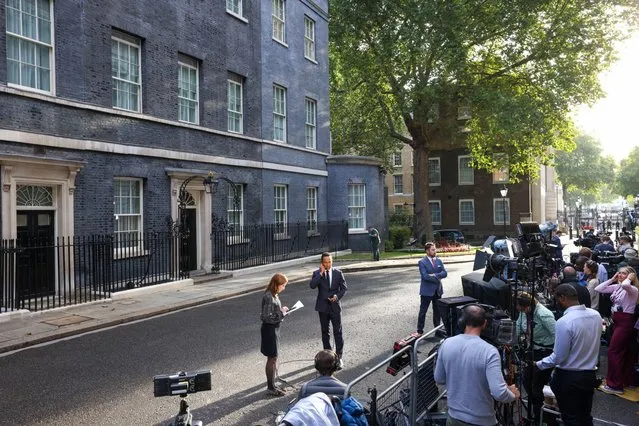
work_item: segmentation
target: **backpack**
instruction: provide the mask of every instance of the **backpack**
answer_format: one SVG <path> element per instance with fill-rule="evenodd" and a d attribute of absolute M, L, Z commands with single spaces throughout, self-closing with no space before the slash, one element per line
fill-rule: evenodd
<path fill-rule="evenodd" d="M 368 426 L 368 422 L 366 416 L 366 411 L 362 405 L 354 397 L 350 396 L 342 402 L 341 406 L 342 410 L 342 415 L 340 421 L 340 426 Z"/>

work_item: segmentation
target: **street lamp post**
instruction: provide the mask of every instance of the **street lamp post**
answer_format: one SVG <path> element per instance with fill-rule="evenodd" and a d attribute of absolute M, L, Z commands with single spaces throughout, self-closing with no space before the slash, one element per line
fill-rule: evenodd
<path fill-rule="evenodd" d="M 578 238 L 581 237 L 580 229 L 581 227 L 581 199 L 582 198 L 578 197 L 575 203 L 576 207 L 576 230 Z"/>
<path fill-rule="evenodd" d="M 500 192 L 502 198 L 503 214 L 503 218 L 502 216 L 503 221 L 504 233 L 504 238 L 506 238 L 506 199 L 508 192 L 508 188 L 504 185 Z"/>

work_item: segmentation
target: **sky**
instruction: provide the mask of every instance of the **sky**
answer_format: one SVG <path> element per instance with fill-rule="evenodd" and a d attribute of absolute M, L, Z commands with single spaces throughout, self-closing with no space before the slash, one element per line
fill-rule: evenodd
<path fill-rule="evenodd" d="M 600 75 L 600 82 L 607 95 L 591 107 L 583 106 L 576 109 L 575 122 L 581 131 L 598 139 L 601 143 L 604 155 L 612 155 L 617 162 L 626 157 L 628 152 L 635 146 L 639 145 L 639 134 L 638 129 L 639 115 L 639 33 L 621 44 L 618 55 L 619 60 L 613 64 L 609 70 Z"/>

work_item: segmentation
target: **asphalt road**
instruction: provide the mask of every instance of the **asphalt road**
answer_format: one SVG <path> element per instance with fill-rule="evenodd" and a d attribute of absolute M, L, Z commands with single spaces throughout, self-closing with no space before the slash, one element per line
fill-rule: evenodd
<path fill-rule="evenodd" d="M 124 424 L 167 425 L 178 411 L 178 397 L 153 398 L 153 375 L 211 368 L 213 372 L 213 390 L 192 395 L 188 398 L 195 418 L 207 424 L 224 425 L 272 425 L 275 414 L 284 409 L 300 384 L 315 376 L 312 359 L 321 346 L 318 317 L 313 309 L 315 294 L 305 282 L 289 285 L 281 297 L 284 304 L 291 306 L 299 299 L 306 307 L 292 314 L 282 325 L 279 375 L 296 388 L 283 398 L 273 398 L 265 395 L 264 357 L 259 353 L 259 311 L 261 292 L 255 293 L 202 306 L 7 354 L 0 358 L 0 424 L 87 425 L 120 425 Z M 407 268 L 351 273 L 346 276 L 350 291 L 343 300 L 346 368 L 337 375 L 342 381 L 349 382 L 389 355 L 394 341 L 414 330 L 419 301 L 417 294 L 419 280 L 416 268 Z M 637 405 L 597 392 L 594 413 L 597 417 L 635 425 Z M 449 265 L 449 277 L 445 280 L 446 296 L 461 295 L 460 276 L 470 271 L 472 263 Z M 366 387 L 375 384 L 380 387 L 394 379 L 381 371 L 356 389 L 356 395 L 365 395 Z M 432 324 L 429 313 L 427 325 Z"/>

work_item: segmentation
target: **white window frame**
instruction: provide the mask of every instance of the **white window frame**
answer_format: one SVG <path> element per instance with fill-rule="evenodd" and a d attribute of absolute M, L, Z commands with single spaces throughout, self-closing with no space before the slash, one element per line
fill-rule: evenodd
<path fill-rule="evenodd" d="M 305 100 L 305 142 L 306 148 L 311 149 L 316 149 L 317 133 L 317 101 L 311 98 L 306 97 Z"/>
<path fill-rule="evenodd" d="M 442 223 L 442 215 L 441 204 L 441 200 L 429 200 L 428 202 L 431 215 L 431 219 L 432 225 L 441 225 Z M 433 211 L 431 205 L 431 204 L 435 204 L 438 206 L 439 210 L 439 220 L 437 221 L 433 219 Z"/>
<path fill-rule="evenodd" d="M 474 225 L 475 223 L 475 212 L 474 199 L 460 199 L 458 203 L 459 217 L 459 224 L 462 225 Z M 472 207 L 473 218 L 472 221 L 463 221 L 462 218 L 462 203 L 469 203 L 467 202 L 471 203 Z"/>
<path fill-rule="evenodd" d="M 288 186 L 286 185 L 274 185 L 274 223 L 276 230 L 276 236 L 286 236 L 288 232 L 287 199 L 288 198 L 287 194 Z M 278 224 L 282 224 L 280 229 Z"/>
<path fill-rule="evenodd" d="M 317 207 L 317 201 L 318 187 L 307 187 L 306 193 L 307 207 L 307 229 L 308 233 L 318 233 Z"/>
<path fill-rule="evenodd" d="M 236 16 L 237 17 L 243 18 L 243 0 L 226 0 L 226 11 L 232 15 Z"/>
<path fill-rule="evenodd" d="M 286 113 L 287 91 L 285 87 L 274 84 L 273 87 L 273 141 L 286 142 L 287 140 L 287 118 Z M 281 130 L 282 134 L 280 139 L 276 133 L 278 129 L 277 124 L 279 120 L 281 123 Z"/>
<path fill-rule="evenodd" d="M 37 1 L 35 2 L 36 12 L 35 18 L 31 15 L 35 21 L 35 39 L 24 34 L 23 21 L 23 15 L 28 15 L 21 9 L 10 8 L 7 2 L 5 2 L 5 12 L 6 50 L 7 84 L 11 87 L 17 87 L 27 90 L 47 94 L 55 94 L 55 55 L 54 48 L 55 44 L 54 33 L 54 12 L 53 1 L 48 0 L 49 14 L 49 20 L 39 19 L 39 13 L 40 9 Z M 34 81 L 35 87 L 23 84 L 24 77 L 22 69 L 26 66 L 34 69 Z M 8 9 L 11 9 L 17 13 L 19 32 L 13 32 L 9 30 L 9 18 L 11 14 Z M 18 82 L 9 82 L 9 75 L 10 61 L 17 62 L 18 68 Z M 18 58 L 9 59 L 9 39 L 17 41 Z M 39 71 L 42 72 L 47 71 L 49 75 L 48 82 L 48 89 L 42 89 L 40 84 Z M 40 40 L 43 32 L 41 21 L 49 23 L 49 42 Z M 48 64 L 44 64 L 40 63 L 40 56 L 37 51 L 38 48 L 46 48 L 48 51 Z M 35 46 L 32 57 L 32 63 L 22 61 L 25 55 L 29 53 L 28 46 Z"/>
<path fill-rule="evenodd" d="M 178 60 L 178 110 L 178 121 L 193 124 L 199 124 L 199 67 L 196 65 L 194 66 Z M 186 88 L 182 87 L 183 80 L 182 79 L 182 70 L 186 70 L 190 73 L 194 71 L 195 73 L 195 99 L 182 95 L 182 91 L 185 90 L 190 93 L 191 92 L 190 87 Z M 182 119 L 183 103 L 195 106 L 194 120 L 186 120 Z M 190 85 L 190 81 L 186 83 Z"/>
<path fill-rule="evenodd" d="M 494 225 L 510 225 L 510 200 L 508 197 L 504 198 L 493 198 L 493 221 Z M 504 211 L 502 201 L 506 202 L 505 217 L 505 224 L 503 218 L 500 221 L 498 218 L 498 214 L 503 217 Z"/>
<path fill-rule="evenodd" d="M 471 166 L 469 167 L 472 172 L 470 180 L 462 180 L 462 160 L 471 159 L 471 156 L 467 155 L 460 155 L 462 156 L 458 156 L 458 184 L 461 185 L 474 185 L 474 168 Z"/>
<path fill-rule="evenodd" d="M 433 158 L 428 158 L 429 163 L 428 166 L 428 182 L 429 186 L 441 186 L 441 158 L 439 157 L 431 157 Z M 431 161 L 436 162 L 437 162 L 438 171 L 437 176 L 438 174 L 438 181 L 436 182 L 431 182 L 430 177 L 431 179 L 431 172 L 432 168 L 430 163 Z"/>
<path fill-rule="evenodd" d="M 227 130 L 232 133 L 243 134 L 243 83 L 232 79 L 228 79 L 227 92 Z M 239 120 L 239 129 L 232 128 L 231 123 L 234 123 Z M 236 95 L 239 87 L 239 108 L 235 108 L 238 104 Z M 231 96 L 237 102 L 232 102 Z"/>
<path fill-rule="evenodd" d="M 309 17 L 305 15 L 304 18 L 304 57 L 312 62 L 316 63 L 316 47 L 315 43 L 316 25 L 315 21 Z"/>
<path fill-rule="evenodd" d="M 403 189 L 403 174 L 397 174 L 393 175 L 393 194 L 398 195 L 400 195 L 404 193 Z M 398 179 L 396 178 L 400 178 L 399 181 L 399 186 L 398 183 Z M 399 192 L 398 189 L 402 189 Z M 401 188 L 398 187 L 401 186 Z"/>
<path fill-rule="evenodd" d="M 396 167 L 401 167 L 402 165 L 402 156 L 401 151 L 399 152 L 393 153 L 393 166 Z"/>
<path fill-rule="evenodd" d="M 120 257 L 125 256 L 139 256 L 142 249 L 143 222 L 143 216 L 144 208 L 143 203 L 144 197 L 143 191 L 144 191 L 142 179 L 137 178 L 119 177 L 114 178 L 114 190 L 113 194 L 114 200 L 114 221 L 115 219 L 114 234 L 115 237 L 114 242 L 115 246 L 114 247 L 116 256 Z M 138 185 L 139 197 L 139 213 L 118 213 L 118 198 L 125 198 L 125 197 L 116 193 L 116 189 L 115 182 L 134 182 Z M 123 217 L 137 217 L 138 229 L 133 231 L 123 230 L 118 229 L 121 222 L 118 221 Z M 118 234 L 131 234 L 135 232 L 138 234 L 137 245 L 135 246 L 123 246 L 118 242 Z M 133 200 L 134 196 L 128 195 L 129 203 Z"/>
<path fill-rule="evenodd" d="M 243 208 L 244 200 L 244 184 L 234 184 L 235 191 L 231 186 L 227 196 L 227 221 L 229 228 L 233 227 L 229 233 L 229 237 L 233 243 L 244 238 L 242 232 L 244 225 L 244 212 Z M 237 192 L 239 204 L 235 206 L 235 196 Z"/>
<path fill-rule="evenodd" d="M 116 99 L 118 99 L 117 95 L 118 91 L 116 87 L 116 82 L 123 82 L 133 87 L 137 88 L 137 104 L 134 109 L 126 108 L 115 105 L 111 105 L 115 109 L 136 112 L 142 112 L 142 85 L 141 62 L 141 44 L 138 39 L 138 43 L 133 43 L 118 37 L 114 35 L 111 38 L 113 50 L 113 43 L 117 43 L 119 49 L 121 45 L 126 45 L 130 49 L 137 49 L 138 52 L 137 57 L 137 64 L 136 64 L 138 75 L 138 82 L 122 78 L 112 75 L 112 91 L 116 91 Z M 113 71 L 113 54 L 111 58 L 112 66 Z"/>
<path fill-rule="evenodd" d="M 366 187 L 364 183 L 353 184 L 348 184 L 348 214 L 349 232 L 366 230 Z M 355 221 L 360 222 L 361 220 L 361 226 L 351 226 Z M 356 188 L 360 190 L 356 195 L 354 191 Z"/>
<path fill-rule="evenodd" d="M 493 183 L 496 184 L 502 184 L 509 183 L 509 166 L 508 165 L 497 169 L 493 171 L 492 175 Z M 493 157 L 498 164 L 502 162 L 508 164 L 508 158 L 507 154 L 503 153 L 496 153 Z M 506 161 L 503 161 L 504 157 Z"/>
<path fill-rule="evenodd" d="M 272 0 L 272 39 L 286 46 L 286 0 Z"/>

